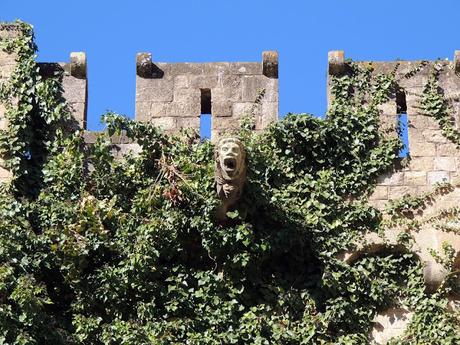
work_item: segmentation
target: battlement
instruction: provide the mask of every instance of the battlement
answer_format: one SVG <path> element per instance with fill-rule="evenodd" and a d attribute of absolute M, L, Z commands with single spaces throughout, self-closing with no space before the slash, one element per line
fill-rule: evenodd
<path fill-rule="evenodd" d="M 201 114 L 212 114 L 212 137 L 236 129 L 241 118 L 246 115 L 254 116 L 255 123 L 255 130 L 261 130 L 271 122 L 278 120 L 278 54 L 272 51 L 263 53 L 262 62 L 226 62 L 204 63 L 176 63 L 152 62 L 150 53 L 141 53 L 137 54 L 136 99 L 136 120 L 155 123 L 169 131 L 173 131 L 183 127 L 193 128 L 199 131 Z"/>
<path fill-rule="evenodd" d="M 399 88 L 397 92 L 392 95 L 389 101 L 380 106 L 382 125 L 389 124 L 397 125 L 401 114 L 407 115 L 408 156 L 408 164 L 399 171 L 381 176 L 374 194 L 371 198 L 374 205 L 382 209 L 388 200 L 396 199 L 408 194 L 420 194 L 429 190 L 437 183 L 446 182 L 456 184 L 460 182 L 460 151 L 458 147 L 444 136 L 438 122 L 432 117 L 426 115 L 420 108 L 420 98 L 427 83 L 434 63 L 439 65 L 438 83 L 445 97 L 449 102 L 452 109 L 451 115 L 456 127 L 460 128 L 460 51 L 455 51 L 453 61 L 444 60 L 436 61 L 397 61 L 389 62 L 359 61 L 354 63 L 364 67 L 372 67 L 372 74 L 384 73 L 388 74 L 394 72 Z M 329 55 L 329 64 L 328 68 L 329 82 L 331 76 L 339 76 L 348 72 L 343 51 L 331 51 Z M 330 84 L 328 81 L 328 104 L 331 102 Z"/>

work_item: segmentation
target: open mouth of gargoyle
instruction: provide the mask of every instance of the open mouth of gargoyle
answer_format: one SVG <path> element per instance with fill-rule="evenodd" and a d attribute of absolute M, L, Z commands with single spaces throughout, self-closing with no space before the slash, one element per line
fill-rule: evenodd
<path fill-rule="evenodd" d="M 225 171 L 232 172 L 236 170 L 236 167 L 237 163 L 236 158 L 232 157 L 227 157 L 223 159 L 224 167 Z"/>

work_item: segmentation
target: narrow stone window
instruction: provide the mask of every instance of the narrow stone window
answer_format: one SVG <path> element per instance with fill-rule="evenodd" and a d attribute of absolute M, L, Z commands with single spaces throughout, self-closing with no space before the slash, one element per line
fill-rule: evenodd
<path fill-rule="evenodd" d="M 396 98 L 398 122 L 398 128 L 399 136 L 403 143 L 403 147 L 399 153 L 399 157 L 403 158 L 409 156 L 409 151 L 408 128 L 408 122 L 407 111 L 406 96 L 403 91 L 398 91 L 396 94 Z"/>
<path fill-rule="evenodd" d="M 201 89 L 201 104 L 200 127 L 200 136 L 201 140 L 206 140 L 211 138 L 212 119 L 211 110 L 211 89 Z"/>

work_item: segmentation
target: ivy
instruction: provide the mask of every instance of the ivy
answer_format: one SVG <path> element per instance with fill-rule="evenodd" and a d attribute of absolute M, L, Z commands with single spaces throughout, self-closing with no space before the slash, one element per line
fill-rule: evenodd
<path fill-rule="evenodd" d="M 447 289 L 429 296 L 425 291 L 421 264 L 413 254 L 387 254 L 363 256 L 351 266 L 340 261 L 336 254 L 352 249 L 365 233 L 380 231 L 385 225 L 381 213 L 368 204 L 367 197 L 373 190 L 378 176 L 394 167 L 402 143 L 380 124 L 379 107 L 397 91 L 396 70 L 389 74 L 374 74 L 371 66 L 348 63 L 348 74 L 331 79 L 333 102 L 325 120 L 307 114 L 289 115 L 260 134 L 252 132 L 250 119 L 244 120 L 240 134 L 247 152 L 248 175 L 244 194 L 237 209 L 228 214 L 230 220 L 223 225 L 216 220 L 215 213 L 219 205 L 214 184 L 214 146 L 190 131 L 167 135 L 151 124 L 131 121 L 112 112 L 103 115 L 108 130 L 99 136 L 93 145 L 85 145 L 82 133 L 70 130 L 66 124 L 69 114 L 60 94 L 59 77 L 43 80 L 34 61 L 35 47 L 30 25 L 17 23 L 23 34 L 19 38 L 2 42 L 2 48 L 18 54 L 18 66 L 9 80 L 1 86 L 1 101 L 6 104 L 10 127 L 1 133 L 0 143 L 7 166 L 13 173 L 13 182 L 0 187 L 0 344 L 367 344 L 375 313 L 391 306 L 405 305 L 416 313 L 402 341 L 415 344 L 458 344 L 458 315 L 446 313 Z M 122 133 L 141 148 L 120 160 L 114 158 L 110 136 Z M 390 207 L 396 215 L 423 205 L 425 198 L 395 203 Z"/>

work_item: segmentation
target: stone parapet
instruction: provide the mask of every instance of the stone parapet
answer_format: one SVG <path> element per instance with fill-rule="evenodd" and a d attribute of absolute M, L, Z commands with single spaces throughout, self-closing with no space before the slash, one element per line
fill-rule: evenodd
<path fill-rule="evenodd" d="M 212 139 L 224 132 L 232 132 L 237 128 L 243 116 L 253 116 L 256 130 L 262 130 L 270 123 L 278 120 L 278 55 L 276 51 L 263 52 L 263 62 L 226 62 L 204 63 L 176 63 L 152 62 L 150 53 L 138 53 L 136 61 L 136 120 L 153 123 L 170 132 L 174 132 L 184 127 L 189 127 L 199 131 L 200 127 L 200 115 L 208 113 L 212 114 Z"/>

